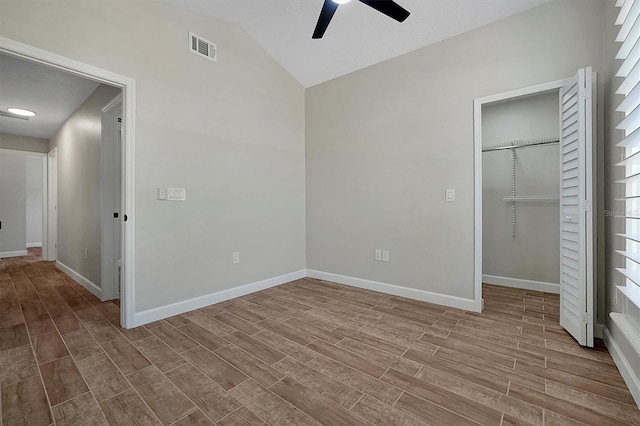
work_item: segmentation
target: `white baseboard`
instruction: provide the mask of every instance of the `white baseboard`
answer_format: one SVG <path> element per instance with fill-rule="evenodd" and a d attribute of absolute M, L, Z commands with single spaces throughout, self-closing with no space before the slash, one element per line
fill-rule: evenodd
<path fill-rule="evenodd" d="M 165 318 L 180 314 L 214 304 L 280 285 L 306 277 L 306 270 L 301 270 L 295 272 L 248 284 L 182 301 L 159 307 L 135 313 L 133 328 L 142 325 Z"/>
<path fill-rule="evenodd" d="M 31 243 L 27 243 L 26 246 L 28 248 L 39 248 L 43 246 L 43 243 L 41 242 L 35 242 Z"/>
<path fill-rule="evenodd" d="M 640 354 L 629 348 L 633 346 L 631 342 L 627 342 L 623 330 L 615 330 L 613 332 L 606 327 L 604 329 L 604 338 L 605 344 L 624 380 L 639 408 L 640 408 L 640 372 L 638 368 L 634 368 L 632 364 L 638 364 L 638 358 Z M 631 357 L 636 356 L 636 362 L 630 361 L 626 353 L 627 351 Z M 617 327 L 614 321 L 613 328 Z M 618 336 L 616 340 L 614 335 Z M 627 350 L 622 349 L 627 347 Z"/>
<path fill-rule="evenodd" d="M 1 252 L 0 253 L 0 258 L 5 258 L 14 257 L 25 256 L 28 254 L 27 250 L 19 250 L 21 251 Z"/>
<path fill-rule="evenodd" d="M 80 284 L 97 297 L 101 299 L 101 288 L 77 272 L 59 261 L 56 261 L 56 267 L 65 273 Z"/>
<path fill-rule="evenodd" d="M 458 297 L 416 289 L 362 279 L 330 273 L 313 270 L 307 270 L 307 276 L 311 278 L 319 279 L 365 289 L 427 302 L 472 311 L 477 311 L 475 300 Z"/>
<path fill-rule="evenodd" d="M 482 275 L 483 283 L 502 286 L 524 289 L 544 292 L 558 294 L 560 293 L 560 284 L 521 279 L 489 275 Z"/>

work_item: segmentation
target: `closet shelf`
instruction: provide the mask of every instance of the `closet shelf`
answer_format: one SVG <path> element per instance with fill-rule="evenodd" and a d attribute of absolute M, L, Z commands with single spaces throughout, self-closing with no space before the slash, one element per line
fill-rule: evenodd
<path fill-rule="evenodd" d="M 547 138 L 524 139 L 501 142 L 499 143 L 486 145 L 482 147 L 482 152 L 486 152 L 495 151 L 525 147 L 542 145 L 546 145 L 550 144 L 559 143 L 559 137 L 549 137 Z"/>
<path fill-rule="evenodd" d="M 555 195 L 535 195 L 533 196 L 504 196 L 503 199 L 504 202 L 559 202 L 561 196 Z"/>

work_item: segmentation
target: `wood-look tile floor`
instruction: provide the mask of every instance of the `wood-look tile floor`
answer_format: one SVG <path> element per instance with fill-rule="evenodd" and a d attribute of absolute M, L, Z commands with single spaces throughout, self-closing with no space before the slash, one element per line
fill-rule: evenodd
<path fill-rule="evenodd" d="M 31 256 L 3 260 L 0 266 L 0 382 L 2 426 L 25 425 L 319 425 L 578 425 L 640 425 L 640 413 L 605 347 L 582 349 L 558 325 L 558 296 L 547 294 L 485 285 L 485 313 L 476 314 L 316 280 L 304 279 L 130 330 L 117 327 L 119 310 L 115 303 L 103 303 L 48 263 Z"/>

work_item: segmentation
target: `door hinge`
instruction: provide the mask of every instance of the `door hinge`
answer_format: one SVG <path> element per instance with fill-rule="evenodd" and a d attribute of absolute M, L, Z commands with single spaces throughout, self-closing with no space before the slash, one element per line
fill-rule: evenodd
<path fill-rule="evenodd" d="M 589 89 L 585 89 L 581 91 L 581 98 L 584 100 L 590 100 L 591 98 L 591 90 Z"/>
<path fill-rule="evenodd" d="M 592 205 L 591 201 L 585 200 L 581 202 L 581 209 L 584 211 L 590 212 L 592 209 Z"/>
<path fill-rule="evenodd" d="M 588 313 L 584 313 L 583 316 L 583 323 L 586 325 L 592 325 L 593 323 L 593 315 Z"/>

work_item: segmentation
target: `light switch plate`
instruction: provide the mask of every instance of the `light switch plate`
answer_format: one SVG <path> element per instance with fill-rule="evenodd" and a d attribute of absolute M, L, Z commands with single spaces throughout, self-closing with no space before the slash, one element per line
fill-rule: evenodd
<path fill-rule="evenodd" d="M 448 202 L 454 202 L 455 200 L 455 189 L 446 189 L 445 201 Z"/>
<path fill-rule="evenodd" d="M 167 200 L 167 188 L 165 187 L 158 187 L 157 190 L 157 200 Z"/>
<path fill-rule="evenodd" d="M 379 249 L 375 249 L 374 258 L 377 261 L 381 261 L 382 259 L 382 251 Z"/>
<path fill-rule="evenodd" d="M 383 250 L 382 253 L 382 261 L 385 262 L 389 262 L 390 260 L 390 255 L 389 251 L 385 250 Z"/>
<path fill-rule="evenodd" d="M 167 189 L 167 200 L 172 201 L 185 201 L 186 199 L 186 189 L 184 188 L 178 188 L 170 187 L 168 188 Z"/>

